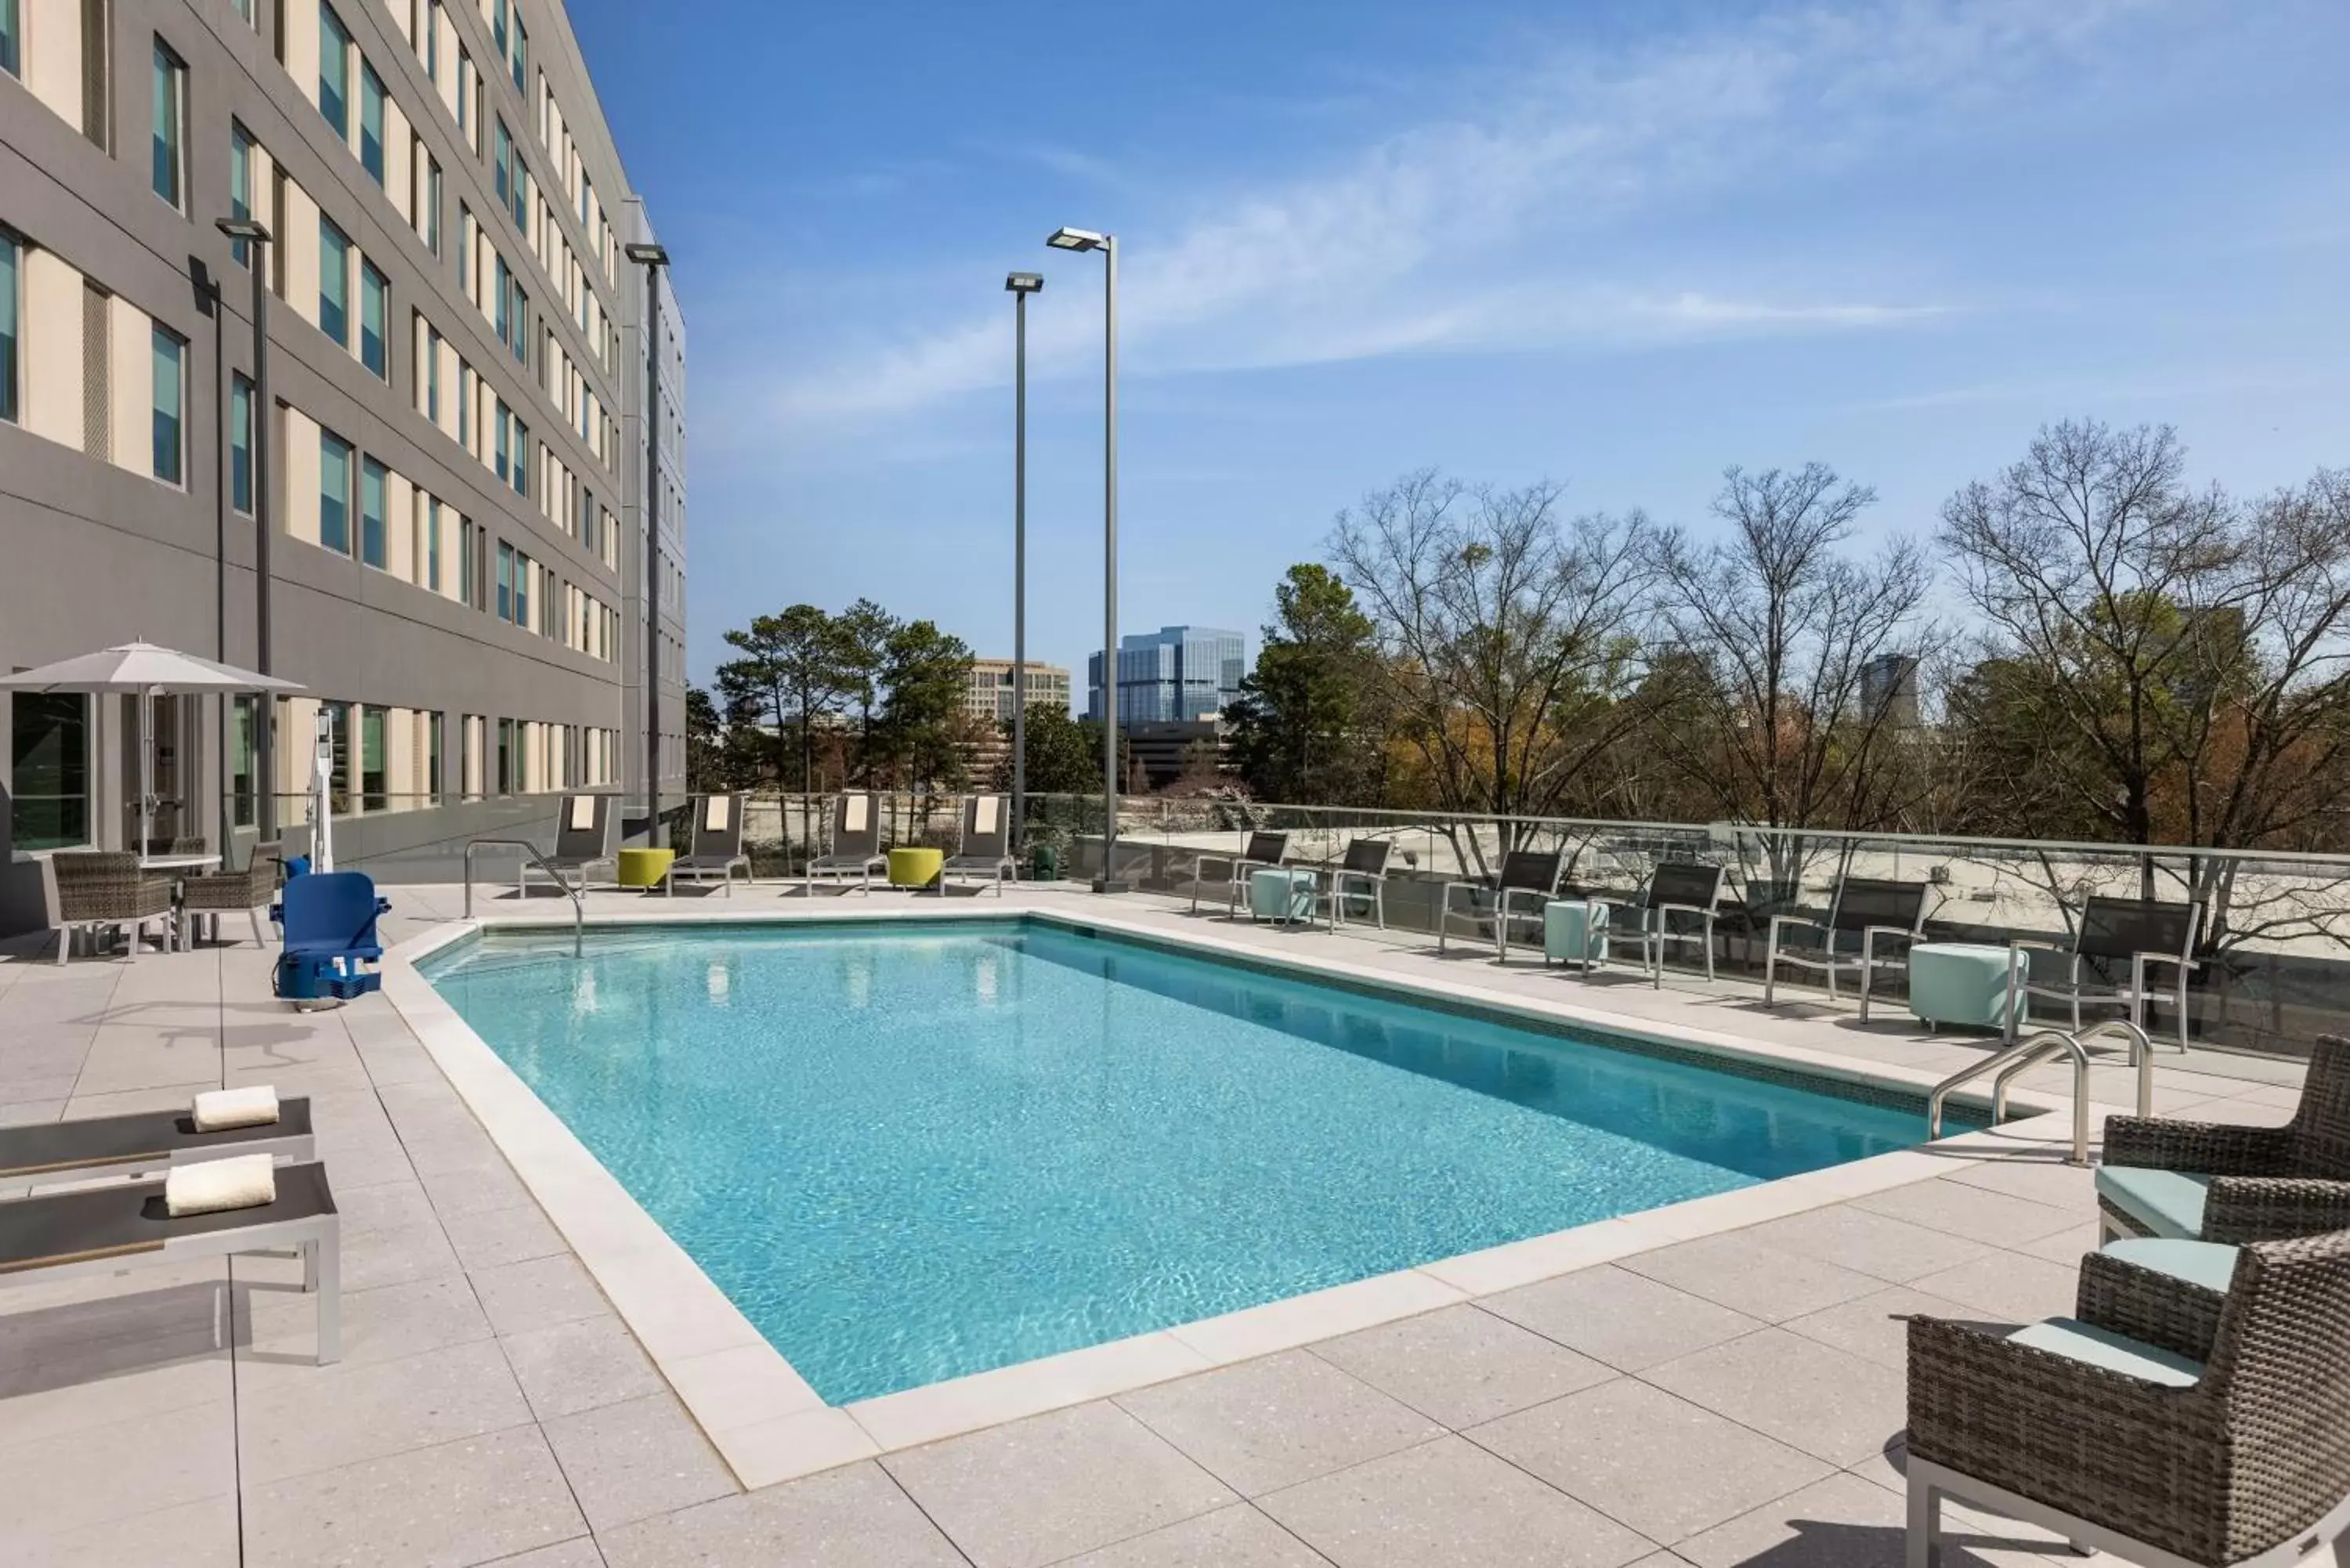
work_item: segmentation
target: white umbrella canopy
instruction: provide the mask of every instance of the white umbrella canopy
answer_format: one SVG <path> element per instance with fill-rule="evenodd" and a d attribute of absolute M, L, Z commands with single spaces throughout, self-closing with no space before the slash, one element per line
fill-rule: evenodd
<path fill-rule="evenodd" d="M 132 693 L 141 697 L 141 775 L 140 848 L 143 852 L 151 834 L 154 802 L 152 784 L 153 748 L 152 697 L 162 695 L 299 692 L 305 689 L 298 683 L 240 669 L 141 641 L 134 641 L 10 675 L 0 675 L 0 690 L 40 692 Z"/>

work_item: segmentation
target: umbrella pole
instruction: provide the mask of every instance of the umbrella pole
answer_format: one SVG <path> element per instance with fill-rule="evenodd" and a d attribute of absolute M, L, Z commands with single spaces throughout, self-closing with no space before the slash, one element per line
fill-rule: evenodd
<path fill-rule="evenodd" d="M 141 764 L 140 815 L 140 839 L 135 850 L 142 858 L 148 854 L 152 833 L 154 737 L 153 732 L 153 691 L 143 688 L 140 693 Z"/>

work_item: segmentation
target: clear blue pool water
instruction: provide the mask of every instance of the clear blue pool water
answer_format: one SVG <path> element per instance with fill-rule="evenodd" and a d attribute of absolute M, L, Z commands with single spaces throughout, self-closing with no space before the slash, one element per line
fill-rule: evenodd
<path fill-rule="evenodd" d="M 1507 1241 L 1907 1147 L 1924 1137 L 1922 1111 L 1751 1077 L 1010 918 L 983 924 L 610 932 L 572 961 L 568 938 L 490 937 L 426 966 L 434 984 L 829 1402 L 842 1403 L 1136 1334 Z"/>

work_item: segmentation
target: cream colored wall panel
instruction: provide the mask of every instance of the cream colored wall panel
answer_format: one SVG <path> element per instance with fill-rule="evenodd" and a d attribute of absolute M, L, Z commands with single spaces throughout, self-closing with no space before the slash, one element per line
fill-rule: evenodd
<path fill-rule="evenodd" d="M 296 409 L 283 407 L 280 429 L 285 482 L 285 531 L 291 536 L 315 545 L 319 541 L 320 473 L 320 432 L 317 425 Z"/>
<path fill-rule="evenodd" d="M 453 347 L 443 340 L 437 350 L 442 364 L 442 428 L 453 440 L 463 439 L 458 391 L 461 379 L 459 373 L 459 358 Z"/>
<path fill-rule="evenodd" d="M 109 298 L 109 420 L 112 461 L 119 466 L 141 474 L 151 474 L 153 452 L 151 413 L 153 392 L 151 317 L 119 296 Z"/>
<path fill-rule="evenodd" d="M 386 190 L 396 208 L 412 229 L 416 224 L 413 166 L 413 133 L 398 103 L 387 100 L 385 118 Z"/>
<path fill-rule="evenodd" d="M 25 0 L 20 19 L 24 47 L 21 58 L 24 85 L 43 103 L 78 130 L 82 123 L 83 89 L 81 0 Z"/>
<path fill-rule="evenodd" d="M 404 40 L 409 41 L 413 48 L 412 19 L 408 0 L 385 0 L 385 8 L 390 14 L 396 29 Z"/>
<path fill-rule="evenodd" d="M 315 106 L 319 84 L 320 34 L 317 7 L 307 0 L 286 0 L 280 14 L 285 23 L 278 50 L 287 73 L 302 98 Z"/>
<path fill-rule="evenodd" d="M 421 582 L 422 575 L 414 515 L 418 497 L 411 482 L 396 472 L 386 471 L 386 563 L 390 575 L 411 583 Z"/>
<path fill-rule="evenodd" d="M 284 252 L 285 300 L 301 318 L 317 327 L 319 303 L 319 213 L 317 205 L 298 184 L 289 180 L 285 183 L 285 225 L 276 232 Z"/>
<path fill-rule="evenodd" d="M 394 707 L 388 711 L 385 727 L 385 791 L 390 797 L 386 804 L 389 809 L 396 811 L 417 808 L 417 753 L 415 713 L 407 708 Z"/>
<path fill-rule="evenodd" d="M 283 794 L 306 794 L 310 787 L 319 700 L 308 696 L 282 699 L 279 712 L 280 726 L 274 752 L 275 767 L 277 774 L 276 793 Z M 280 804 L 279 818 L 301 819 L 305 808 L 291 802 Z"/>
<path fill-rule="evenodd" d="M 250 204 L 255 219 L 269 228 L 275 236 L 283 234 L 276 206 L 274 160 L 265 148 L 255 142 L 250 151 Z"/>
<path fill-rule="evenodd" d="M 80 273 L 47 251 L 30 247 L 24 253 L 22 334 L 24 421 L 27 431 L 79 450 L 83 433 L 83 279 Z"/>

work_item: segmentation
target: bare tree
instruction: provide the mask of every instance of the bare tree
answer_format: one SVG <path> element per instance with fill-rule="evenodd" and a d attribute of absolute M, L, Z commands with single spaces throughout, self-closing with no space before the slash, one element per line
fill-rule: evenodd
<path fill-rule="evenodd" d="M 1927 650 L 1917 616 L 1932 577 L 1922 553 L 1906 539 L 1889 544 L 1874 560 L 1857 560 L 1844 550 L 1876 492 L 1841 480 L 1827 465 L 1811 462 L 1798 472 L 1728 470 L 1712 509 L 1728 531 L 1719 542 L 1701 545 L 1677 529 L 1659 539 L 1664 614 L 1676 660 L 1690 670 L 1653 732 L 1659 748 L 1721 815 L 1769 828 L 1887 826 L 1895 816 L 1906 774 L 1895 765 Z M 1801 835 L 1764 834 L 1774 881 L 1790 882 L 1802 868 Z"/>
<path fill-rule="evenodd" d="M 1578 779 L 1635 721 L 1641 627 L 1656 556 L 1644 518 L 1560 520 L 1560 486 L 1547 482 L 1515 490 L 1468 486 L 1430 470 L 1411 474 L 1337 517 L 1331 543 L 1333 557 L 1374 621 L 1382 656 L 1380 697 L 1390 730 L 1421 763 L 1428 790 L 1440 809 L 1503 817 L 1504 853 L 1529 832 L 1521 819 L 1555 814 Z M 1482 848 L 1472 835 L 1464 853 L 1482 859 Z"/>

